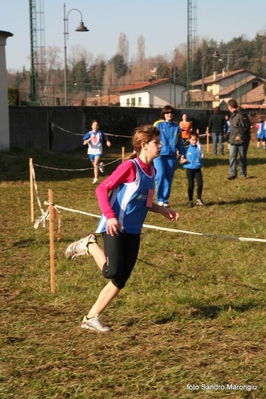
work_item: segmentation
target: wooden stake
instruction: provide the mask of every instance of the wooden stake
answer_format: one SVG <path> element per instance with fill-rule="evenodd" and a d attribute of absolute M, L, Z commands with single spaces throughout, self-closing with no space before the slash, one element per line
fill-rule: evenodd
<path fill-rule="evenodd" d="M 209 131 L 207 126 L 206 131 L 206 137 L 207 149 L 208 154 L 209 152 Z"/>
<path fill-rule="evenodd" d="M 125 147 L 122 147 L 122 162 L 124 162 L 125 154 Z"/>
<path fill-rule="evenodd" d="M 196 133 L 198 134 L 198 142 L 200 143 L 199 129 L 196 129 Z"/>
<path fill-rule="evenodd" d="M 34 222 L 34 206 L 33 189 L 33 172 L 32 174 L 33 161 L 31 157 L 29 160 L 29 166 L 30 184 L 30 199 L 31 217 L 31 222 Z"/>
<path fill-rule="evenodd" d="M 53 191 L 49 189 L 48 191 L 49 205 L 49 226 L 50 246 L 50 272 L 51 288 L 51 292 L 55 294 L 55 287 L 54 268 L 54 217 L 53 198 Z"/>

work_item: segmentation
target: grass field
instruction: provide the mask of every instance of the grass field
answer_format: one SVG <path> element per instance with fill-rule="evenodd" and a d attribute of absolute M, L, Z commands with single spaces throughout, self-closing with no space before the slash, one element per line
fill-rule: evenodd
<path fill-rule="evenodd" d="M 266 242 L 241 241 L 232 237 L 241 237 L 266 239 L 265 219 L 266 207 L 265 150 L 256 150 L 254 141 L 249 148 L 248 179 L 228 180 L 228 150 L 222 158 L 205 153 L 203 173 L 204 179 L 203 199 L 206 207 L 187 209 L 187 184 L 184 170 L 178 167 L 175 175 L 170 203 L 180 214 L 180 220 L 173 225 L 159 215 L 149 214 L 146 220 L 147 224 L 201 233 L 200 235 L 160 231 L 144 228 L 138 261 L 126 287 L 102 315 L 102 321 L 112 325 L 113 331 L 107 334 L 100 334 L 80 329 L 81 321 L 105 283 L 91 257 L 80 257 L 70 261 L 66 259 L 64 253 L 68 244 L 96 228 L 97 218 L 61 210 L 61 240 L 55 243 L 55 295 L 50 292 L 49 225 L 34 230 L 30 216 L 29 157 L 36 164 L 60 168 L 89 168 L 91 163 L 84 158 L 84 149 L 66 154 L 58 154 L 37 150 L 33 152 L 18 150 L 0 156 L 1 256 L 1 342 L 0 397 L 4 399 L 109 399 L 114 398 L 137 399 L 235 398 L 266 399 L 265 367 L 266 359 L 266 331 L 265 327 L 266 307 Z M 48 200 L 48 188 L 53 190 L 55 204 L 99 215 L 99 209 L 92 180 L 92 171 L 71 172 L 35 167 L 36 179 L 41 202 Z M 110 162 L 122 156 L 120 146 L 104 150 L 104 162 Z M 35 200 L 35 219 L 42 214 Z M 112 163 L 106 170 L 105 175 L 111 172 L 118 163 Z M 126 153 L 132 150 L 126 143 Z"/>

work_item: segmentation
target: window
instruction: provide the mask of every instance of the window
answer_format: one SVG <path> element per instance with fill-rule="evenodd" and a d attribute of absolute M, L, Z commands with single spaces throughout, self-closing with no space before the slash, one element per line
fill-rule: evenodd
<path fill-rule="evenodd" d="M 126 100 L 126 105 L 129 106 L 130 106 L 130 99 L 128 97 Z"/>
<path fill-rule="evenodd" d="M 252 82 L 252 89 L 254 89 L 258 86 L 258 82 Z"/>
<path fill-rule="evenodd" d="M 133 106 L 134 108 L 135 104 L 135 98 L 132 98 L 131 101 L 131 106 Z"/>
<path fill-rule="evenodd" d="M 140 106 L 142 102 L 142 98 L 140 97 L 138 97 L 138 105 Z"/>

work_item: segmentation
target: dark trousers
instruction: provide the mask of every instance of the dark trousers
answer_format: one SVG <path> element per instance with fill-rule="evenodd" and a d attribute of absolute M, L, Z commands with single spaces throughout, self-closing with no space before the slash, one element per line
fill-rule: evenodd
<path fill-rule="evenodd" d="M 236 177 L 237 175 L 237 156 L 239 152 L 240 158 L 239 162 L 240 166 L 240 175 L 242 176 L 246 176 L 247 174 L 247 153 L 249 145 L 249 141 L 244 141 L 242 145 L 236 145 L 230 144 L 230 155 L 229 159 L 230 171 L 230 176 L 232 176 Z"/>
<path fill-rule="evenodd" d="M 136 262 L 139 249 L 140 239 L 140 234 L 129 234 L 120 232 L 118 236 L 116 235 L 112 236 L 106 233 L 103 234 L 104 244 L 104 250 L 107 260 L 103 267 L 102 272 L 103 276 L 108 279 L 112 280 L 113 284 L 120 289 L 124 287 L 126 282 L 130 276 L 134 266 Z"/>
<path fill-rule="evenodd" d="M 203 179 L 201 169 L 186 169 L 186 173 L 188 182 L 188 193 L 189 201 L 193 201 L 194 183 L 196 179 L 197 185 L 197 199 L 201 199 L 202 192 L 203 188 Z"/>
<path fill-rule="evenodd" d="M 217 145 L 219 142 L 219 149 L 220 155 L 224 155 L 223 138 L 223 133 L 219 132 L 221 133 L 212 133 L 213 149 L 213 154 L 216 155 L 217 155 Z"/>

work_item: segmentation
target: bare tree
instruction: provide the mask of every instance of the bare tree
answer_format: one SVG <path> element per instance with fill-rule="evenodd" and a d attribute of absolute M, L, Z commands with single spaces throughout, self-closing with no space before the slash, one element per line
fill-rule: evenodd
<path fill-rule="evenodd" d="M 93 53 L 89 52 L 87 49 L 82 46 L 78 45 L 76 45 L 72 47 L 70 53 L 68 57 L 68 64 L 72 67 L 82 60 L 84 60 L 87 66 L 89 67 L 93 62 Z"/>
<path fill-rule="evenodd" d="M 125 33 L 121 32 L 119 36 L 118 42 L 117 53 L 118 54 L 122 56 L 123 56 L 124 61 L 127 65 L 128 64 L 129 58 L 129 42 Z"/>
<path fill-rule="evenodd" d="M 135 59 L 135 62 L 133 62 L 131 70 L 131 77 L 132 81 L 143 81 L 149 79 L 150 75 L 148 65 L 146 61 L 145 54 L 145 41 L 144 36 L 140 35 L 137 40 L 137 51 Z"/>
<path fill-rule="evenodd" d="M 103 94 L 106 95 L 110 93 L 110 91 L 111 91 L 117 87 L 118 81 L 117 74 L 116 76 L 114 65 L 109 63 L 106 67 L 103 80 Z"/>
<path fill-rule="evenodd" d="M 61 51 L 60 47 L 56 46 L 48 46 L 48 47 L 40 49 L 36 55 L 36 68 L 38 87 L 39 95 L 42 91 L 44 93 L 50 92 L 55 85 L 57 85 L 61 78 L 62 78 L 58 72 L 61 66 L 62 62 L 60 55 Z"/>
<path fill-rule="evenodd" d="M 137 41 L 137 53 L 136 58 L 137 62 L 142 63 L 145 61 L 145 40 L 143 36 L 141 35 L 139 35 Z"/>

